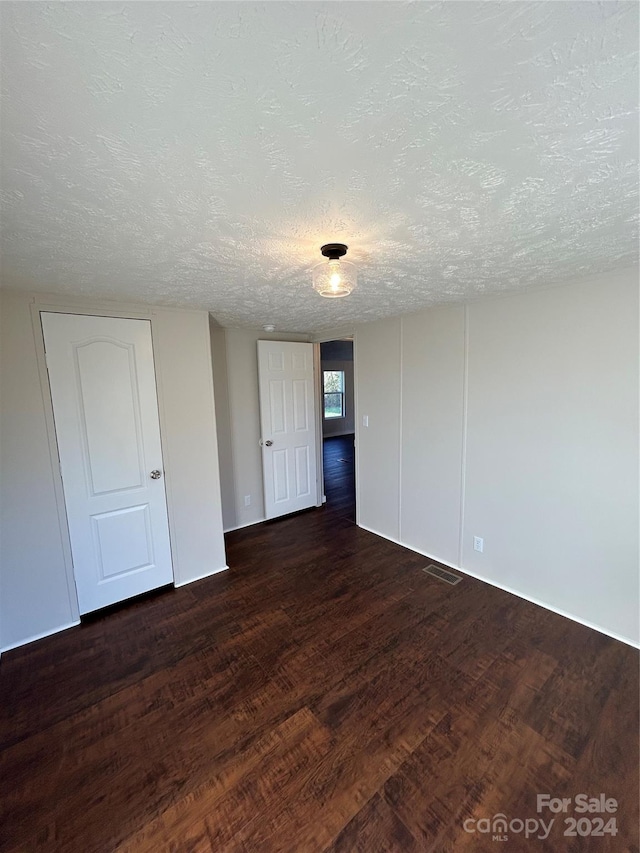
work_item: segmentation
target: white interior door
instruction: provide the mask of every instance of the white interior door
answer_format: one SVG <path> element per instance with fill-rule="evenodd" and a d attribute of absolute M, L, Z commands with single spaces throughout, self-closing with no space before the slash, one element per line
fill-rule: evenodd
<path fill-rule="evenodd" d="M 317 483 L 315 403 L 313 361 L 313 345 L 308 343 L 258 341 L 259 384 L 265 511 L 269 519 L 316 505 L 317 495 Z"/>
<path fill-rule="evenodd" d="M 86 613 L 167 584 L 173 581 L 151 334 L 150 321 L 43 312 L 41 316 L 75 576 L 80 613 Z"/>

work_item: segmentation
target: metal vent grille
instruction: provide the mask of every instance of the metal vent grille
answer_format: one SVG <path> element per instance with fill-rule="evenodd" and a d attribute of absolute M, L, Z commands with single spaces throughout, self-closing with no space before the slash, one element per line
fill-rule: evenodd
<path fill-rule="evenodd" d="M 451 585 L 457 585 L 463 578 L 448 570 L 442 568 L 433 564 L 430 564 L 421 570 L 422 571 L 439 579 Z"/>

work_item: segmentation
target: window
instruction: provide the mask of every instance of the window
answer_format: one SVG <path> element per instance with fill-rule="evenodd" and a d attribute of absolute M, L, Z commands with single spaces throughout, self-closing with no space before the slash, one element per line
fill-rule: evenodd
<path fill-rule="evenodd" d="M 336 370 L 324 370 L 323 375 L 324 413 L 324 419 L 335 418 L 343 418 L 345 415 L 345 402 L 344 398 L 345 382 L 345 375 L 344 371 Z"/>

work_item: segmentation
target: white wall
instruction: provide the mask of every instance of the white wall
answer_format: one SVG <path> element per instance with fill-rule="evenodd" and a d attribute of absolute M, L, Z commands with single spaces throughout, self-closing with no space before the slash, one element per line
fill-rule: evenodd
<path fill-rule="evenodd" d="M 211 348 L 212 354 L 218 445 L 223 526 L 226 531 L 236 526 L 236 499 L 233 454 L 233 436 L 231 424 L 225 330 L 215 325 L 214 319 L 210 317 Z"/>
<path fill-rule="evenodd" d="M 266 333 L 248 329 L 218 329 L 212 327 L 214 383 L 221 393 L 217 400 L 217 416 L 220 433 L 224 436 L 224 442 L 220 449 L 220 463 L 222 488 L 222 502 L 225 530 L 256 523 L 265 519 L 261 450 L 259 445 L 260 429 L 257 353 L 257 341 L 261 339 L 297 341 L 308 341 L 308 336 L 284 333 Z M 250 497 L 250 506 L 244 506 L 245 495 Z"/>
<path fill-rule="evenodd" d="M 401 321 L 397 318 L 358 326 L 355 339 L 356 389 L 356 433 L 357 519 L 359 524 L 394 539 L 399 538 L 400 505 L 400 407 L 401 347 L 400 343 Z M 369 427 L 362 427 L 363 417 L 368 417 Z"/>
<path fill-rule="evenodd" d="M 44 408 L 37 364 L 29 300 L 0 290 L 0 377 L 1 395 L 0 422 L 0 606 L 0 645 L 3 649 L 69 625 L 78 620 L 77 601 L 72 600 L 75 590 L 69 588 Z"/>
<path fill-rule="evenodd" d="M 151 313 L 152 332 L 159 388 L 162 436 L 175 584 L 185 584 L 226 567 L 226 559 L 223 532 L 213 381 L 208 312 L 156 310 Z"/>
<path fill-rule="evenodd" d="M 464 354 L 464 306 L 456 304 L 402 318 L 402 414 L 400 539 L 418 550 L 433 550 L 448 562 L 457 562 L 459 547 L 463 428 Z"/>
<path fill-rule="evenodd" d="M 633 644 L 638 644 L 638 270 L 622 273 L 518 295 L 480 300 L 466 306 L 452 305 L 356 328 L 357 459 L 359 524 Z M 381 379 L 392 395 L 386 407 L 378 398 Z M 484 553 L 473 551 L 473 535 L 484 537 Z M 368 429 L 361 427 L 362 415 L 373 412 Z"/>
<path fill-rule="evenodd" d="M 119 316 L 146 317 L 151 320 L 156 368 L 173 563 L 177 585 L 225 568 L 208 321 L 206 312 L 177 311 L 111 303 L 70 302 L 56 297 L 0 291 L 1 322 L 0 379 L 3 406 L 0 415 L 0 602 L 1 646 L 5 649 L 66 627 L 78 620 L 77 600 L 68 558 L 69 547 L 63 508 L 57 499 L 62 496 L 59 474 L 50 457 L 51 416 L 50 401 L 40 382 L 37 342 L 38 326 L 32 323 L 31 305 L 59 310 L 67 307 Z"/>
<path fill-rule="evenodd" d="M 465 518 L 462 564 L 471 570 L 624 637 L 638 641 L 638 305 L 637 276 L 624 280 L 609 280 L 469 306 L 469 352 Z M 485 538 L 484 554 L 473 551 L 473 534 Z"/>

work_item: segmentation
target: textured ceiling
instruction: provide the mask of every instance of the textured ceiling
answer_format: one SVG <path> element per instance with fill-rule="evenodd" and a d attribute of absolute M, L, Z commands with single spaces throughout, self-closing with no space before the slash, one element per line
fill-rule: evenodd
<path fill-rule="evenodd" d="M 438 302 L 545 284 L 631 265 L 637 261 L 638 184 L 638 4 L 610 2 L 541 2 L 170 3 L 2 3 L 2 177 L 3 285 L 209 309 L 222 325 L 260 326 L 271 321 L 281 329 L 310 331 L 409 311 Z M 320 261 L 319 246 L 326 241 L 346 241 L 362 275 L 357 292 L 344 300 L 324 300 L 311 290 L 308 268 Z"/>

